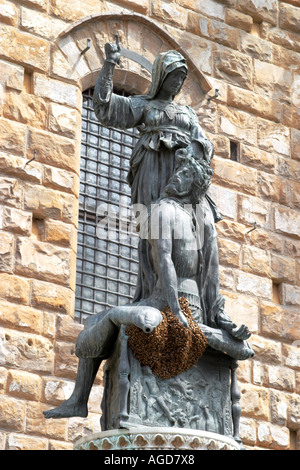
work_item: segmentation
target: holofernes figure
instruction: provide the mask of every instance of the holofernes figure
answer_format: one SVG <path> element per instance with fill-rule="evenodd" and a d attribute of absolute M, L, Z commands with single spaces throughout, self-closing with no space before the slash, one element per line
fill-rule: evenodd
<path fill-rule="evenodd" d="M 183 206 L 187 203 L 193 208 L 186 216 L 190 228 L 189 241 L 179 238 L 177 244 L 179 248 L 175 254 L 168 253 L 165 248 L 174 234 L 170 229 L 165 241 L 149 236 L 140 239 L 139 254 L 139 264 L 140 274 L 135 298 L 130 305 L 114 308 L 88 318 L 76 344 L 76 353 L 79 358 L 78 371 L 74 390 L 70 398 L 57 408 L 44 412 L 46 418 L 59 418 L 75 416 L 87 416 L 88 397 L 101 361 L 109 357 L 122 324 L 129 325 L 133 324 L 149 334 L 162 320 L 161 312 L 167 303 L 186 328 L 187 322 L 178 302 L 179 295 L 188 299 L 195 321 L 202 326 L 210 347 L 226 352 L 239 359 L 249 358 L 254 354 L 246 341 L 250 334 L 246 326 L 237 327 L 224 312 L 224 299 L 219 293 L 218 256 L 215 223 L 219 218 L 216 207 L 206 193 L 212 171 L 209 167 L 213 154 L 213 145 L 204 135 L 195 114 L 189 107 L 176 104 L 173 99 L 180 91 L 187 74 L 186 60 L 176 50 L 158 55 L 153 65 L 152 85 L 148 94 L 144 96 L 123 97 L 113 93 L 113 72 L 120 59 L 120 49 L 118 45 L 106 44 L 106 59 L 97 81 L 94 93 L 94 106 L 97 117 L 106 127 L 123 128 L 139 127 L 140 138 L 133 152 L 128 179 L 132 193 L 132 202 L 147 207 L 151 218 L 154 213 L 150 208 L 155 204 L 162 209 L 165 204 L 174 204 L 174 214 L 185 210 Z M 187 254 L 190 249 L 193 253 L 193 264 L 185 271 Z M 167 263 L 170 269 L 166 271 L 158 260 L 169 256 Z M 198 192 L 194 190 L 195 177 L 198 185 Z"/>

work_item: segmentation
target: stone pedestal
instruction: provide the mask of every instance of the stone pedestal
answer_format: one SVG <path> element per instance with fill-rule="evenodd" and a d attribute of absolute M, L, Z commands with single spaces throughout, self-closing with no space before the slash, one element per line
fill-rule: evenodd
<path fill-rule="evenodd" d="M 208 349 L 203 356 L 194 366 L 182 373 L 172 378 L 163 380 L 154 375 L 148 367 L 142 367 L 127 344 L 127 337 L 123 328 L 120 333 L 113 353 L 106 363 L 104 370 L 104 392 L 102 407 L 101 427 L 102 431 L 139 428 L 144 426 L 152 428 L 157 426 L 171 429 L 175 428 L 210 432 L 239 440 L 238 431 L 239 409 L 237 392 L 234 377 L 236 366 L 236 361 L 222 353 Z"/>
<path fill-rule="evenodd" d="M 210 432 L 191 429 L 156 427 L 138 427 L 140 428 L 120 429 L 107 431 L 90 435 L 79 440 L 74 445 L 74 450 L 100 450 L 104 451 L 133 450 L 148 450 L 155 451 L 160 450 L 177 451 L 216 450 L 241 450 L 240 446 L 233 438 Z"/>
<path fill-rule="evenodd" d="M 222 353 L 208 349 L 196 364 L 177 376 L 163 380 L 154 375 L 148 367 L 143 367 L 134 356 L 127 343 L 128 338 L 123 327 L 122 327 L 113 352 L 107 361 L 104 370 L 104 394 L 102 402 L 101 432 L 81 439 L 74 446 L 74 450 L 100 450 L 104 451 L 125 450 L 169 450 L 184 451 L 207 450 L 241 450 L 238 428 L 240 409 L 238 402 L 239 394 L 236 384 L 236 361 Z"/>

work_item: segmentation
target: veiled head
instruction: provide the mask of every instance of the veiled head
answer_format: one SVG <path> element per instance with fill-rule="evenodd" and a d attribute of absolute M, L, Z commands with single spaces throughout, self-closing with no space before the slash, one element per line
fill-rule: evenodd
<path fill-rule="evenodd" d="M 172 72 L 177 69 L 182 69 L 187 74 L 188 70 L 185 58 L 178 52 L 174 50 L 169 51 L 164 53 L 159 54 L 156 58 L 153 64 L 152 75 L 152 83 L 149 91 L 147 95 L 148 99 L 154 99 L 158 93 L 164 81 L 168 75 Z"/>

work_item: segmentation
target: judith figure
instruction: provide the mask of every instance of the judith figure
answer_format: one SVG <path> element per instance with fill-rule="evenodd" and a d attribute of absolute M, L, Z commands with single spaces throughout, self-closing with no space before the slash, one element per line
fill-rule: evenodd
<path fill-rule="evenodd" d="M 182 88 L 188 72 L 185 58 L 177 51 L 169 51 L 158 55 L 153 64 L 152 83 L 149 91 L 146 95 L 125 97 L 113 93 L 113 70 L 120 60 L 120 46 L 108 43 L 105 48 L 106 58 L 95 86 L 94 95 L 94 108 L 97 117 L 104 126 L 122 129 L 136 127 L 140 133 L 140 137 L 133 151 L 127 180 L 131 188 L 131 204 L 141 204 L 149 209 L 161 198 L 170 178 L 174 173 L 176 162 L 176 152 L 180 152 L 199 161 L 205 161 L 209 166 L 213 155 L 213 145 L 205 136 L 195 113 L 190 107 L 177 104 L 174 100 Z M 202 264 L 198 279 L 201 308 L 203 313 L 202 322 L 214 326 L 210 321 L 210 317 L 214 317 L 218 310 L 223 309 L 223 301 L 219 294 L 218 257 L 215 240 L 216 234 L 214 223 L 221 219 L 212 200 L 206 195 L 202 204 L 202 211 L 207 217 L 201 221 L 202 228 L 200 232 L 205 235 L 199 242 Z M 149 242 L 141 239 L 139 245 L 139 274 L 134 302 L 146 299 L 152 296 L 158 279 L 153 266 L 153 259 Z"/>

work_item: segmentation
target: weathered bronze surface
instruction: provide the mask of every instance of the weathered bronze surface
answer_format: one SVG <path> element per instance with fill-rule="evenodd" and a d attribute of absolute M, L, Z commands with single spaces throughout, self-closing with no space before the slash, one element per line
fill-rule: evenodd
<path fill-rule="evenodd" d="M 111 309 L 89 318 L 76 343 L 76 353 L 79 358 L 78 374 L 74 391 L 71 397 L 59 407 L 45 413 L 46 417 L 86 416 L 88 397 L 101 361 L 107 359 L 102 425 L 103 430 L 138 425 L 155 425 L 189 427 L 238 437 L 239 406 L 235 380 L 236 360 L 244 360 L 252 356 L 253 352 L 247 341 L 250 335 L 248 327 L 235 325 L 225 311 L 225 301 L 219 290 L 219 260 L 215 225 L 221 218 L 215 205 L 207 193 L 211 180 L 212 171 L 210 166 L 213 155 L 213 145 L 205 136 L 195 113 L 191 108 L 177 104 L 175 98 L 183 86 L 188 71 L 185 58 L 175 50 L 162 53 L 155 60 L 152 71 L 152 84 L 147 95 L 125 97 L 113 93 L 113 70 L 120 61 L 120 43 L 105 45 L 106 59 L 96 83 L 94 94 L 94 109 L 99 120 L 104 126 L 122 129 L 137 127 L 141 136 L 133 151 L 127 180 L 131 188 L 131 199 L 138 222 L 139 236 L 139 274 L 135 297 L 130 305 Z M 200 348 L 191 349 L 192 359 L 187 353 L 187 343 L 182 346 L 182 356 L 174 349 L 179 343 L 169 341 L 168 359 L 170 363 L 168 374 L 150 365 L 158 362 L 142 355 L 143 335 L 158 338 L 165 320 L 163 310 L 167 307 L 176 319 L 177 336 L 189 340 L 198 336 Z M 161 353 L 159 343 L 154 341 L 158 350 L 152 349 L 150 353 L 158 358 Z M 186 359 L 187 367 L 181 368 L 182 358 Z M 231 401 L 234 405 L 233 422 L 231 415 Z"/>

